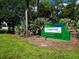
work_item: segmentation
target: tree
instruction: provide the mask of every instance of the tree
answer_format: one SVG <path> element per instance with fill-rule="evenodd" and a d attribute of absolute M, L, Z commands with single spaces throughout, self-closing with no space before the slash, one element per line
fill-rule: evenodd
<path fill-rule="evenodd" d="M 16 25 L 19 24 L 19 22 L 20 21 L 19 18 L 20 18 L 19 16 L 21 16 L 24 17 L 25 14 L 24 13 L 25 13 L 25 0 L 6 0 L 6 1 L 5 0 L 0 0 L 0 19 L 3 18 L 9 21 L 5 21 L 8 22 L 8 25 L 10 24 L 11 26 L 8 26 L 10 30 L 10 27 L 15 28 Z M 19 20 L 19 21 L 16 21 L 16 20 Z M 13 30 L 15 30 L 13 29 Z M 17 22 L 17 23 L 16 22 Z M 16 23 L 16 24 L 15 23 Z M 12 24 L 12 25 L 11 24 Z M 11 30 L 10 31 L 11 31 Z"/>
<path fill-rule="evenodd" d="M 28 37 L 28 17 L 29 5 L 29 0 L 26 0 L 26 4 L 25 15 L 25 36 Z"/>
<path fill-rule="evenodd" d="M 39 4 L 39 9 L 38 16 L 44 17 L 48 17 L 51 13 L 52 9 L 52 5 L 50 4 L 49 4 L 48 0 L 43 1 L 45 0 L 41 1 L 40 6 Z"/>

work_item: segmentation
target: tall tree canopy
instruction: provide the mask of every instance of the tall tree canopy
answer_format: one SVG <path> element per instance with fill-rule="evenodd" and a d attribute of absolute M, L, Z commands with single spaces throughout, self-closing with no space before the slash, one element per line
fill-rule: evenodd
<path fill-rule="evenodd" d="M 8 25 L 9 31 L 9 32 L 13 31 L 14 32 L 15 27 L 18 23 L 19 25 L 20 17 L 20 16 L 24 17 L 25 15 L 25 7 L 26 5 L 25 0 L 0 0 L 0 22 L 4 19 L 5 19 Z"/>
<path fill-rule="evenodd" d="M 16 15 L 20 16 L 24 15 L 25 7 L 25 0 L 0 0 L 0 18 L 5 17 L 12 17 Z"/>

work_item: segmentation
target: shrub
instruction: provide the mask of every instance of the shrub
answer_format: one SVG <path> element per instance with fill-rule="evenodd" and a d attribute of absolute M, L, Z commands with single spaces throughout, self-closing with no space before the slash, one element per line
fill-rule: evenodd
<path fill-rule="evenodd" d="M 29 29 L 33 34 L 37 34 L 39 30 L 43 27 L 46 22 L 48 22 L 49 19 L 47 18 L 41 18 L 43 17 L 35 19 L 34 23 L 33 23 L 29 25 Z"/>

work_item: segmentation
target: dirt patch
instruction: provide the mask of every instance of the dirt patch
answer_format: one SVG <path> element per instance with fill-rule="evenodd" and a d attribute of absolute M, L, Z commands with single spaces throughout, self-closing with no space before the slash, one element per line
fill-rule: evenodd
<path fill-rule="evenodd" d="M 67 41 L 63 40 L 54 40 L 56 39 L 48 40 L 50 39 L 44 40 L 46 39 L 38 36 L 30 36 L 32 37 L 28 37 L 28 41 L 35 45 L 42 47 L 52 48 L 56 48 L 69 49 L 79 49 L 79 39 L 75 38 L 76 37 L 71 37 L 71 40 Z"/>

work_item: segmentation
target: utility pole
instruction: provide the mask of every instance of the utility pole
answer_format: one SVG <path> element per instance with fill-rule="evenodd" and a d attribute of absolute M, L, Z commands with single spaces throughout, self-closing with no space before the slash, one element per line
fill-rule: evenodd
<path fill-rule="evenodd" d="M 25 31 L 24 36 L 27 37 L 28 37 L 29 32 L 28 31 L 28 21 L 29 17 L 28 17 L 29 5 L 29 0 L 24 0 L 26 1 L 26 5 L 25 14 Z"/>

